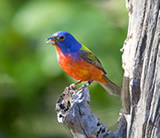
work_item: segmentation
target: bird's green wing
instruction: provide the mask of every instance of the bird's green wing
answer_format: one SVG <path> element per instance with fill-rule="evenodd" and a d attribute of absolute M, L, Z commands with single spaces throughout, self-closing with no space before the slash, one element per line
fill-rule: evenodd
<path fill-rule="evenodd" d="M 106 73 L 101 64 L 97 57 L 85 46 L 83 44 L 79 51 L 80 56 L 88 62 L 95 66 L 101 70 L 106 74 Z"/>

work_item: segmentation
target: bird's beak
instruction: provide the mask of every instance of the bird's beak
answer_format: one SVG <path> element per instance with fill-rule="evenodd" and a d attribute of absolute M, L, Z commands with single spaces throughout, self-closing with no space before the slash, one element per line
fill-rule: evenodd
<path fill-rule="evenodd" d="M 57 40 L 52 36 L 48 38 L 47 39 L 46 43 L 49 44 L 55 44 Z"/>

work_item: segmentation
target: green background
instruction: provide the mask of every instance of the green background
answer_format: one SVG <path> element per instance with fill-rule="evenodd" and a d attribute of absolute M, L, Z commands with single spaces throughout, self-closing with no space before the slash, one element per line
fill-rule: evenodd
<path fill-rule="evenodd" d="M 67 128 L 57 122 L 55 107 L 57 99 L 63 91 L 65 87 L 76 81 L 62 71 L 57 61 L 55 46 L 45 44 L 47 38 L 57 31 L 61 30 L 70 32 L 81 43 L 87 46 L 100 60 L 107 73 L 109 78 L 119 86 L 121 87 L 122 83 L 123 74 L 120 49 L 122 48 L 127 32 L 128 17 L 124 0 L 76 0 L 72 1 L 66 0 L 55 0 L 51 1 L 43 0 L 0 0 L 0 138 L 66 138 L 72 137 Z M 92 110 L 100 119 L 104 123 L 112 129 L 115 129 L 121 106 L 120 101 L 120 97 L 110 96 L 97 82 L 89 86 L 91 98 L 90 106 Z"/>

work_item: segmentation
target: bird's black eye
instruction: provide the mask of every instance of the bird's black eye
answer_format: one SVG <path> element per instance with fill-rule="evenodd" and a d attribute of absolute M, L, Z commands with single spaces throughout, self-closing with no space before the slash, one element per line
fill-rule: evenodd
<path fill-rule="evenodd" d="M 65 35 L 64 37 L 63 35 L 59 37 L 59 40 L 62 41 L 65 39 Z"/>

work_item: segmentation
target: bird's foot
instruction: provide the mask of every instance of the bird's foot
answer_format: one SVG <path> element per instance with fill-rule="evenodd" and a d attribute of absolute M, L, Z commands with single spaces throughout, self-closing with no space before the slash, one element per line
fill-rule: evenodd
<path fill-rule="evenodd" d="M 75 83 L 74 83 L 70 85 L 69 88 L 72 89 L 76 86 Z"/>
<path fill-rule="evenodd" d="M 81 83 L 80 79 L 78 82 L 74 83 L 69 86 L 69 87 L 72 91 L 73 89 L 77 84 Z"/>
<path fill-rule="evenodd" d="M 80 88 L 74 90 L 73 88 L 78 84 L 82 82 L 80 81 L 79 81 L 70 85 L 68 88 L 75 93 L 76 92 L 80 91 L 84 89 L 90 85 L 90 84 L 94 82 L 95 81 L 91 80 L 81 86 Z"/>

